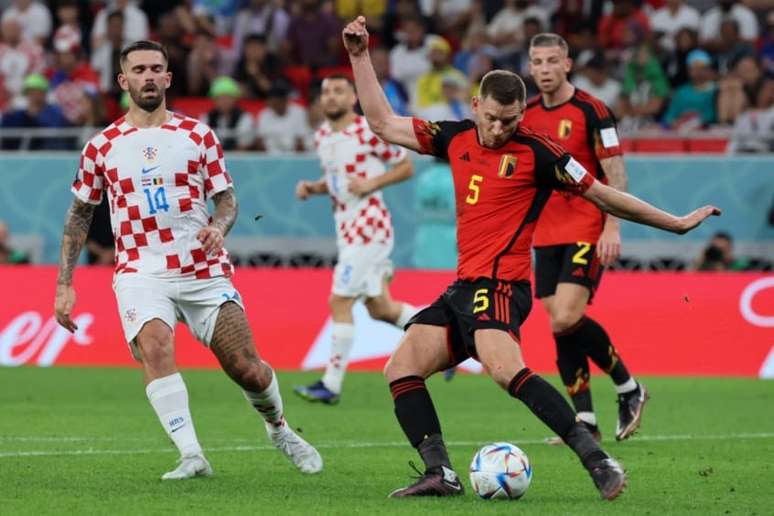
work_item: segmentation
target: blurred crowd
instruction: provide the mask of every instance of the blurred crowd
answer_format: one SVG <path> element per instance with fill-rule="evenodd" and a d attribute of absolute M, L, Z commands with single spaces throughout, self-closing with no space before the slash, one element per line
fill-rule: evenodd
<path fill-rule="evenodd" d="M 528 79 L 528 40 L 543 30 L 558 32 L 568 40 L 574 62 L 573 83 L 605 101 L 614 111 L 624 134 L 655 128 L 684 132 L 723 126 L 762 138 L 741 138 L 737 151 L 771 151 L 774 115 L 774 1 L 638 0 L 131 0 L 0 0 L 0 124 L 5 128 L 100 127 L 119 117 L 128 103 L 115 81 L 121 47 L 134 40 L 151 38 L 166 45 L 173 79 L 168 95 L 173 108 L 204 119 L 221 133 L 225 148 L 276 153 L 311 150 L 313 130 L 323 121 L 317 98 L 320 79 L 331 73 L 350 73 L 340 37 L 342 25 L 360 13 L 366 16 L 371 34 L 372 58 L 388 99 L 396 112 L 432 119 L 461 119 L 469 116 L 469 100 L 482 76 L 493 68 L 508 68 Z M 19 137 L 2 137 L 2 148 L 77 148 L 83 138 L 40 138 L 23 142 Z M 527 79 L 530 94 L 537 91 Z"/>

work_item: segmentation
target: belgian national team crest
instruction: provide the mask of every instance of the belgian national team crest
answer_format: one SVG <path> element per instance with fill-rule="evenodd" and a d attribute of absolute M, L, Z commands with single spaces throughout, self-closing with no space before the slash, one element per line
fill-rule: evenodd
<path fill-rule="evenodd" d="M 498 177 L 507 178 L 511 178 L 516 171 L 518 157 L 510 154 L 506 154 L 502 156 L 500 164 L 498 173 Z"/>
<path fill-rule="evenodd" d="M 568 119 L 561 119 L 559 124 L 558 131 L 558 137 L 561 139 L 567 139 L 570 137 L 572 129 L 572 120 Z"/>

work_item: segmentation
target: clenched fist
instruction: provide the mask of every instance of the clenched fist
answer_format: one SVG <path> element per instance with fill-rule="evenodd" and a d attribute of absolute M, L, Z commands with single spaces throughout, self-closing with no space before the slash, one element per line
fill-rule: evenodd
<path fill-rule="evenodd" d="M 368 48 L 369 36 L 366 26 L 366 21 L 364 16 L 358 16 L 355 20 L 346 25 L 342 32 L 344 45 L 350 56 L 358 56 L 363 54 Z"/>

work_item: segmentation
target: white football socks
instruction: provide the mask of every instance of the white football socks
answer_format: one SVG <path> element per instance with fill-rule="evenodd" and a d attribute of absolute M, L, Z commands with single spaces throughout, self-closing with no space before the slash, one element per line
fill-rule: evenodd
<path fill-rule="evenodd" d="M 338 323 L 334 322 L 332 325 L 332 333 L 331 352 L 330 359 L 322 379 L 323 384 L 331 391 L 338 394 L 341 390 L 344 376 L 349 360 L 351 350 L 353 345 L 354 333 L 354 325 L 350 323 Z"/>
<path fill-rule="evenodd" d="M 188 394 L 182 376 L 178 373 L 177 373 L 151 381 L 146 387 L 146 394 L 168 436 L 174 443 L 180 452 L 181 456 L 187 456 L 202 455 L 202 450 L 197 438 L 189 408 Z"/>
<path fill-rule="evenodd" d="M 403 330 L 405 326 L 408 322 L 419 310 L 418 308 L 406 303 L 402 303 L 402 309 L 400 314 L 394 325 L 400 329 Z"/>
<path fill-rule="evenodd" d="M 263 391 L 258 393 L 247 391 L 243 391 L 245 397 L 251 404 L 261 415 L 267 424 L 272 426 L 276 430 L 280 429 L 285 423 L 283 408 L 283 404 L 275 372 L 272 370 L 272 380 L 268 387 Z"/>
<path fill-rule="evenodd" d="M 622 394 L 626 393 L 631 392 L 637 389 L 638 385 L 634 378 L 630 377 L 626 382 L 620 385 L 615 385 L 615 389 L 618 394 Z"/>
<path fill-rule="evenodd" d="M 585 423 L 593 426 L 597 425 L 595 414 L 592 412 L 578 412 L 577 415 L 578 419 Z"/>

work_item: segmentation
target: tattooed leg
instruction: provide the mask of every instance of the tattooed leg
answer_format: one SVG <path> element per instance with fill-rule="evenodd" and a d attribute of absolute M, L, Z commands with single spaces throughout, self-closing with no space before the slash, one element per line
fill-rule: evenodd
<path fill-rule="evenodd" d="M 273 375 L 271 368 L 261 360 L 255 346 L 250 328 L 244 312 L 236 303 L 227 302 L 220 306 L 211 343 L 211 348 L 227 375 L 246 391 L 257 392 L 265 390 L 271 383 Z"/>

